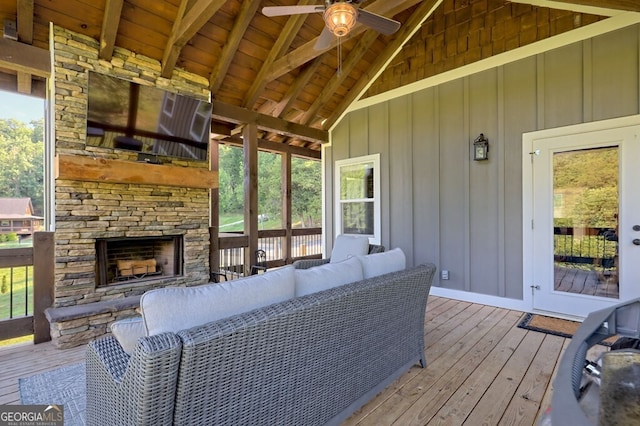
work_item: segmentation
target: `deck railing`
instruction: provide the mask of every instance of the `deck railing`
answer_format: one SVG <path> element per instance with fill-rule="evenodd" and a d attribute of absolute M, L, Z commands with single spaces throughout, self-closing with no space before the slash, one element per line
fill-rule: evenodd
<path fill-rule="evenodd" d="M 554 227 L 554 258 L 556 262 L 570 263 L 575 264 L 589 264 L 598 266 L 606 269 L 614 267 L 617 250 L 617 236 L 614 228 L 597 227 Z"/>
<path fill-rule="evenodd" d="M 35 232 L 32 248 L 0 249 L 0 340 L 18 337 L 33 334 L 35 343 L 49 340 L 49 326 L 44 315 L 44 309 L 51 305 L 53 284 L 53 251 L 53 233 L 47 232 Z"/>
<path fill-rule="evenodd" d="M 261 230 L 258 234 L 258 249 L 265 250 L 267 257 L 267 268 L 279 267 L 299 259 L 312 258 L 321 258 L 321 244 L 322 228 L 296 228 L 291 230 L 291 258 L 284 259 L 286 240 L 286 230 Z M 248 247 L 248 236 L 238 233 L 226 233 L 219 236 L 219 263 L 217 271 L 212 278 L 226 280 L 235 279 L 250 274 L 251 264 L 245 264 L 245 251 Z"/>

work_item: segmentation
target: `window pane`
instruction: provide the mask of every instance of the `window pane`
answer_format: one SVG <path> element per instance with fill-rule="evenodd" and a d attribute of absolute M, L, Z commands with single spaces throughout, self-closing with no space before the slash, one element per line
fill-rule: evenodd
<path fill-rule="evenodd" d="M 374 166 L 373 162 L 368 162 L 359 164 L 342 166 L 340 170 L 340 200 L 367 199 L 373 199 L 374 195 Z"/>
<path fill-rule="evenodd" d="M 281 164 L 281 155 L 268 152 L 258 151 L 258 221 L 259 229 L 282 229 L 282 187 Z"/>
<path fill-rule="evenodd" d="M 342 203 L 342 232 L 348 234 L 357 234 L 374 235 L 374 202 L 354 202 L 352 203 Z"/>
<path fill-rule="evenodd" d="M 244 164 L 242 148 L 235 147 L 227 145 L 219 145 L 219 214 L 220 232 L 244 231 Z"/>
<path fill-rule="evenodd" d="M 291 163 L 292 171 L 291 185 L 292 201 L 292 228 L 299 228 L 322 227 L 322 202 L 321 193 L 322 189 L 321 180 L 321 161 L 292 157 Z"/>

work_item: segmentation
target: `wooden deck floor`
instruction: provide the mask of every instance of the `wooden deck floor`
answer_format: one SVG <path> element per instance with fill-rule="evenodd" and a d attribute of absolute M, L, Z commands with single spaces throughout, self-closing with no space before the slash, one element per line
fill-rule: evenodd
<path fill-rule="evenodd" d="M 549 404 L 551 392 L 550 384 L 561 354 L 568 343 L 569 339 L 521 329 L 516 326 L 521 316 L 521 312 L 430 296 L 426 318 L 426 353 L 428 365 L 425 369 L 415 366 L 346 421 L 346 425 L 534 425 L 539 415 Z M 84 358 L 84 347 L 67 350 L 57 350 L 47 343 L 33 346 L 29 344 L 0 349 L 0 404 L 18 404 L 19 400 L 17 383 L 18 378 L 53 369 L 63 365 L 78 362 Z"/>

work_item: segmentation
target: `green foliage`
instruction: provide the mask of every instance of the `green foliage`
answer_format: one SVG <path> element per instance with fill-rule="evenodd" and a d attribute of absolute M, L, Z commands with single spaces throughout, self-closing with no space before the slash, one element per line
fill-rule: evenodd
<path fill-rule="evenodd" d="M 0 275 L 2 283 L 0 287 L 0 320 L 15 317 L 20 317 L 26 314 L 33 315 L 33 266 L 26 267 L 0 268 Z M 6 286 L 6 292 L 2 291 Z"/>
<path fill-rule="evenodd" d="M 14 232 L 12 232 L 7 234 L 7 242 L 16 242 L 19 240 L 18 235 Z"/>
<path fill-rule="evenodd" d="M 322 180 L 321 171 L 321 163 L 318 161 L 308 160 L 294 157 L 292 160 L 292 222 L 299 223 L 301 227 L 314 227 L 321 226 L 322 207 L 321 190 L 321 184 Z"/>
<path fill-rule="evenodd" d="M 44 200 L 43 196 L 44 186 L 43 182 L 44 174 L 43 162 L 44 158 L 44 120 L 34 121 L 29 125 L 13 119 L 0 119 L 0 197 L 30 197 L 32 201 L 36 215 L 43 215 Z"/>
<path fill-rule="evenodd" d="M 244 203 L 244 167 L 243 152 L 241 148 L 224 145 L 219 146 L 219 204 L 220 224 L 223 231 L 242 230 L 242 226 Z M 292 158 L 292 221 L 300 226 L 321 226 L 321 162 L 297 158 Z M 260 151 L 258 155 L 258 213 L 266 219 L 260 222 L 260 229 L 279 229 L 283 227 L 282 220 L 282 155 Z"/>
<path fill-rule="evenodd" d="M 560 209 L 556 213 L 555 226 L 616 227 L 616 215 L 618 211 L 618 181 L 619 167 L 618 158 L 619 152 L 617 148 L 601 148 L 591 150 L 559 153 L 554 155 L 554 195 L 560 202 Z M 561 225 L 566 223 L 571 225 Z"/>

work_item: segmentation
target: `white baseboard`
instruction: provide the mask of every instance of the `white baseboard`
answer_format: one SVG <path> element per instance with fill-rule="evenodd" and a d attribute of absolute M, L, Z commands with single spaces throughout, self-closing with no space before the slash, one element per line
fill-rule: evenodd
<path fill-rule="evenodd" d="M 523 300 L 513 299 L 475 293 L 457 290 L 448 289 L 440 287 L 432 286 L 430 290 L 430 295 L 439 297 L 443 297 L 462 301 L 486 305 L 507 309 L 516 310 L 524 312 L 529 312 L 529 308 Z"/>

